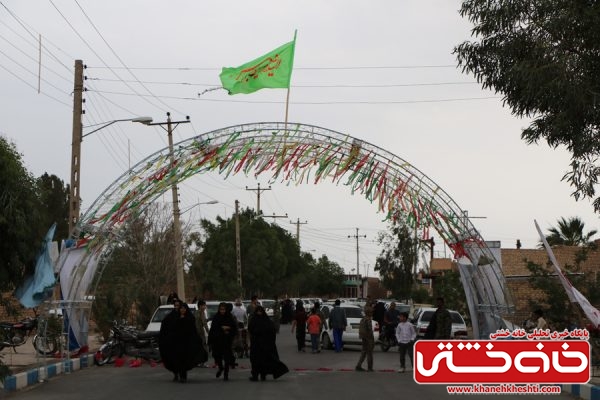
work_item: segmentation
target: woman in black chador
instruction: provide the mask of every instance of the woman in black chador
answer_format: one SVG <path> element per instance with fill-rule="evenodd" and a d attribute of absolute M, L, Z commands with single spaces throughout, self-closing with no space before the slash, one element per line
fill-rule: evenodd
<path fill-rule="evenodd" d="M 162 321 L 159 340 L 160 352 L 164 366 L 174 374 L 173 381 L 179 381 L 183 383 L 187 381 L 187 371 L 195 367 L 198 362 L 200 354 L 200 340 L 197 333 L 195 325 L 195 319 L 188 305 L 184 303 L 176 302 L 174 310 Z"/>
<path fill-rule="evenodd" d="M 274 324 L 266 314 L 263 306 L 257 306 L 255 310 L 253 318 L 249 322 L 248 330 L 250 335 L 251 345 L 250 350 L 251 372 L 250 381 L 257 381 L 260 374 L 261 380 L 265 380 L 267 374 L 273 374 L 274 378 L 276 379 L 289 371 L 286 365 L 279 360 L 276 344 L 276 330 Z"/>
<path fill-rule="evenodd" d="M 230 365 L 234 365 L 234 360 L 232 343 L 237 334 L 237 323 L 230 311 L 228 311 L 226 303 L 223 302 L 219 304 L 218 311 L 213 318 L 209 332 L 208 342 L 211 348 L 214 360 L 218 368 L 216 375 L 217 379 L 223 374 L 227 382 L 229 375 L 229 369 Z"/>

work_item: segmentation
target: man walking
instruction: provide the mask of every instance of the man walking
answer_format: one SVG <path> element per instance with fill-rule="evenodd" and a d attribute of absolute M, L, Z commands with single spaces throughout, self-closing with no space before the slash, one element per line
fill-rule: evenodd
<path fill-rule="evenodd" d="M 372 317 L 373 313 L 372 309 L 368 309 L 365 312 L 365 316 L 361 320 L 359 326 L 359 337 L 362 343 L 361 354 L 355 369 L 358 372 L 366 371 L 361 367 L 366 357 L 367 362 L 367 371 L 373 372 L 373 360 L 374 338 L 372 323 Z"/>
<path fill-rule="evenodd" d="M 342 335 L 345 330 L 347 325 L 347 321 L 345 312 L 340 306 L 340 301 L 338 298 L 335 302 L 334 308 L 331 311 L 329 317 L 329 327 L 333 330 L 334 346 L 335 352 L 341 352 L 343 346 Z"/>

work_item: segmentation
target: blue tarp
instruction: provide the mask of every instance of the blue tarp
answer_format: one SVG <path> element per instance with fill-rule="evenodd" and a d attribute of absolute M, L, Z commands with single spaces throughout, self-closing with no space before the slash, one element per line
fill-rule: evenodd
<path fill-rule="evenodd" d="M 42 244 L 42 247 L 37 259 L 34 274 L 26 279 L 22 286 L 15 290 L 15 295 L 23 306 L 27 308 L 32 308 L 37 306 L 52 296 L 53 291 L 56 281 L 53 264 L 50 254 L 50 245 L 54 236 L 56 226 L 55 222 L 46 235 Z"/>

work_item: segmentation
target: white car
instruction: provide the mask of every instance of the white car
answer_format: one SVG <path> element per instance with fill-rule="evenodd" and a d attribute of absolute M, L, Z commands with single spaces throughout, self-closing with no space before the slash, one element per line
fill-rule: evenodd
<path fill-rule="evenodd" d="M 353 304 L 343 303 L 339 306 L 346 312 L 347 326 L 343 334 L 342 338 L 344 345 L 361 345 L 362 341 L 359 337 L 359 327 L 360 321 L 364 315 L 363 308 Z M 330 312 L 333 307 L 334 306 L 326 304 L 321 307 L 321 311 L 324 315 L 327 329 L 323 330 L 321 333 L 321 345 L 323 349 L 333 349 L 333 331 L 329 325 L 328 327 L 328 320 Z M 376 321 L 372 320 L 372 325 L 374 334 L 376 338 L 379 330 L 379 326 Z M 306 334 L 306 340 L 310 342 L 310 335 Z"/>
<path fill-rule="evenodd" d="M 275 299 L 258 299 L 258 302 L 265 310 L 266 315 L 272 318 L 274 314 L 273 308 L 275 303 Z"/>
<path fill-rule="evenodd" d="M 173 309 L 173 304 L 168 304 L 166 305 L 162 305 L 157 308 L 153 314 L 151 319 L 146 329 L 146 332 L 159 332 L 160 330 L 161 324 L 163 320 Z M 198 311 L 197 304 L 190 303 L 188 304 L 195 317 Z"/>
<path fill-rule="evenodd" d="M 436 310 L 436 308 L 421 308 L 415 311 L 414 317 L 412 322 L 416 329 L 418 339 L 419 338 L 423 338 L 426 332 L 432 317 Z M 452 319 L 451 338 L 454 339 L 468 339 L 468 334 L 467 327 L 463 317 L 456 311 L 452 310 L 448 310 Z"/>

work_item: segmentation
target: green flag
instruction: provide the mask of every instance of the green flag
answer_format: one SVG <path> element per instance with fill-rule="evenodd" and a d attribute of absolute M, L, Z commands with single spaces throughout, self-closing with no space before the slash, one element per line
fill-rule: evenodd
<path fill-rule="evenodd" d="M 230 95 L 241 93 L 248 94 L 264 88 L 289 88 L 293 64 L 295 47 L 295 40 L 294 40 L 254 60 L 235 68 L 223 68 L 220 77 L 222 85 L 228 91 Z"/>

